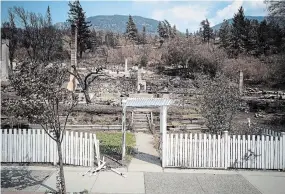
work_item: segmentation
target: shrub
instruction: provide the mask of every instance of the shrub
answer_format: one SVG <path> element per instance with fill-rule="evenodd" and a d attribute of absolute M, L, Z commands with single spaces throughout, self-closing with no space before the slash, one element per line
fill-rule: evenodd
<path fill-rule="evenodd" d="M 215 78 L 212 79 L 208 77 L 202 77 L 198 80 L 199 86 L 202 91 L 199 97 L 200 107 L 200 111 L 203 117 L 206 118 L 206 126 L 209 128 L 204 131 L 207 132 L 221 134 L 221 132 L 226 130 L 231 132 L 232 126 L 232 121 L 235 114 L 240 104 L 240 99 L 239 95 L 238 88 L 230 84 L 230 80 L 222 74 L 218 74 Z"/>
<path fill-rule="evenodd" d="M 193 77 L 193 74 L 197 73 L 201 73 L 209 75 L 213 78 L 220 69 L 224 59 L 226 55 L 222 50 L 207 44 L 199 44 L 195 42 L 195 39 L 189 38 L 188 39 L 182 38 L 177 38 L 170 41 L 167 46 L 163 54 L 163 63 L 167 66 L 178 69 L 181 69 L 181 71 L 177 71 L 182 75 L 188 77 Z"/>

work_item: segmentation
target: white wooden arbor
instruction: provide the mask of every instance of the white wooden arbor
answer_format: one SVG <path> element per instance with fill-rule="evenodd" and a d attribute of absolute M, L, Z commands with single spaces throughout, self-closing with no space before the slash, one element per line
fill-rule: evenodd
<path fill-rule="evenodd" d="M 162 136 L 162 167 L 166 166 L 164 158 L 166 157 L 166 148 L 165 141 L 166 143 L 167 123 L 167 106 L 171 105 L 172 104 L 172 100 L 163 98 L 129 98 L 122 100 L 122 106 L 123 110 L 122 115 L 122 131 L 123 135 L 122 148 L 122 158 L 124 158 L 126 150 L 126 108 L 129 107 L 146 107 L 144 108 L 151 107 L 160 107 L 160 132 Z"/>

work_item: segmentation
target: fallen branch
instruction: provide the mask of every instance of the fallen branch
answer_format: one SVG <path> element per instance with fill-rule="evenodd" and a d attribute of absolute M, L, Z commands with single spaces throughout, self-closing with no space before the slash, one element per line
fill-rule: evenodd
<path fill-rule="evenodd" d="M 112 171 L 125 178 L 126 178 L 126 175 L 112 168 L 111 167 L 111 171 Z"/>
<path fill-rule="evenodd" d="M 106 157 L 119 164 L 122 166 L 125 166 L 120 162 L 118 161 L 120 160 L 115 160 L 117 159 L 110 157 L 112 156 L 105 155 Z"/>

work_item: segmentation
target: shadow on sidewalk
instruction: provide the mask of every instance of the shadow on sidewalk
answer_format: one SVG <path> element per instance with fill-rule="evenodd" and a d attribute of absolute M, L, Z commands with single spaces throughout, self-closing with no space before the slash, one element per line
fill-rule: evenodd
<path fill-rule="evenodd" d="M 144 161 L 148 163 L 154 164 L 160 166 L 161 166 L 161 162 L 159 157 L 157 156 L 151 155 L 146 153 L 140 152 L 138 152 L 138 153 L 134 155 L 134 159 L 135 158 L 139 160 Z"/>
<path fill-rule="evenodd" d="M 20 166 L 16 169 L 12 169 L 6 168 L 2 166 L 1 173 L 1 188 L 4 189 L 22 190 L 37 186 L 42 186 L 53 192 L 57 192 L 54 189 L 42 183 L 51 175 L 51 171 L 47 171 L 31 170 L 24 166 Z"/>

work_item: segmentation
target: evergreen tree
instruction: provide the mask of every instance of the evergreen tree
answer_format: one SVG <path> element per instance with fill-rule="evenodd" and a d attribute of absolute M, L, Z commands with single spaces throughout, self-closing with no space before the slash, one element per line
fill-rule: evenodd
<path fill-rule="evenodd" d="M 164 20 L 164 24 L 166 31 L 166 38 L 174 37 L 173 36 L 173 30 L 170 23 L 169 24 L 168 20 Z"/>
<path fill-rule="evenodd" d="M 285 38 L 284 34 L 281 29 L 278 22 L 276 22 L 272 21 L 269 26 L 269 43 L 271 52 L 276 53 L 278 53 L 282 51 L 282 47 L 284 43 L 284 38 Z"/>
<path fill-rule="evenodd" d="M 177 33 L 176 26 L 174 25 L 171 31 L 172 31 L 171 36 L 172 38 L 176 37 Z"/>
<path fill-rule="evenodd" d="M 166 33 L 166 30 L 164 26 L 163 22 L 159 22 L 158 25 L 158 29 L 157 29 L 160 39 L 159 38 L 160 46 L 161 47 L 164 41 Z"/>
<path fill-rule="evenodd" d="M 247 48 L 247 53 L 252 54 L 250 55 L 255 55 L 255 56 L 259 55 L 258 40 L 258 30 L 259 24 L 257 20 L 251 20 L 248 26 L 249 28 L 248 35 Z"/>
<path fill-rule="evenodd" d="M 97 37 L 97 31 L 96 33 L 95 29 L 92 29 L 90 34 L 90 38 L 91 50 L 94 52 L 97 46 L 98 46 Z"/>
<path fill-rule="evenodd" d="M 203 41 L 206 42 L 210 43 L 209 42 L 210 40 L 213 36 L 213 30 L 210 26 L 210 24 L 207 18 L 206 20 L 204 20 L 201 22 L 202 32 Z"/>
<path fill-rule="evenodd" d="M 111 47 L 113 48 L 117 45 L 116 41 L 116 37 L 115 37 L 113 32 L 109 31 L 107 33 L 106 31 L 105 38 L 105 45 L 106 43 L 107 47 Z"/>
<path fill-rule="evenodd" d="M 50 7 L 48 6 L 46 13 L 45 20 L 45 26 L 43 27 L 43 31 L 44 29 L 46 35 L 45 46 L 41 46 L 43 47 L 40 49 L 44 50 L 45 54 L 46 60 L 51 60 L 52 53 L 55 49 L 57 51 L 61 51 L 63 50 L 61 40 L 60 42 L 60 37 L 58 37 L 58 41 L 54 41 L 55 39 L 54 35 L 56 34 L 60 34 L 56 31 L 58 31 L 52 24 L 52 19 L 50 11 Z"/>
<path fill-rule="evenodd" d="M 230 50 L 232 55 L 236 57 L 245 50 L 245 43 L 247 38 L 246 33 L 246 23 L 244 13 L 244 11 L 242 7 L 240 7 L 237 14 L 234 15 L 231 31 Z"/>
<path fill-rule="evenodd" d="M 143 26 L 142 33 L 142 44 L 146 44 L 146 28 L 147 27 Z"/>
<path fill-rule="evenodd" d="M 69 2 L 69 5 L 70 9 L 68 14 L 69 16 L 68 22 L 72 25 L 76 25 L 78 32 L 77 42 L 79 54 L 80 54 L 80 58 L 82 58 L 82 55 L 85 50 L 89 49 L 90 43 L 90 31 L 89 27 L 91 26 L 90 22 L 87 22 L 86 19 L 85 13 L 79 1 L 80 0 L 77 0 L 73 2 Z"/>
<path fill-rule="evenodd" d="M 164 34 L 165 34 L 162 22 L 159 22 L 158 25 L 157 31 L 159 35 L 159 37 L 164 38 Z"/>
<path fill-rule="evenodd" d="M 220 39 L 219 43 L 219 47 L 221 47 L 225 49 L 228 49 L 229 47 L 230 40 L 231 36 L 231 27 L 228 21 L 229 20 L 224 20 L 220 28 L 218 35 Z"/>
<path fill-rule="evenodd" d="M 263 20 L 260 24 L 257 30 L 258 40 L 258 44 L 259 54 L 266 54 L 269 49 L 270 49 L 269 42 L 269 27 L 266 21 L 267 20 Z"/>
<path fill-rule="evenodd" d="M 126 28 L 126 34 L 127 38 L 133 42 L 134 44 L 138 39 L 138 31 L 136 26 L 131 15 L 129 15 L 129 17 Z"/>
<path fill-rule="evenodd" d="M 187 28 L 186 31 L 186 38 L 189 38 L 189 32 Z"/>
<path fill-rule="evenodd" d="M 48 5 L 46 16 L 47 20 L 46 18 L 47 22 L 48 27 L 49 26 L 52 26 L 52 20 L 50 11 L 50 7 Z"/>

